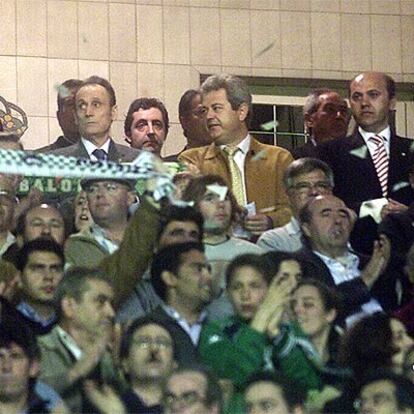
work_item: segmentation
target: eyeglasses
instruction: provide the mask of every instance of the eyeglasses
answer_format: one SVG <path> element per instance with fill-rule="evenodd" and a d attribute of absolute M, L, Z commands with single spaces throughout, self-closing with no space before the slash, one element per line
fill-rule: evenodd
<path fill-rule="evenodd" d="M 109 183 L 93 184 L 89 185 L 85 190 L 85 192 L 91 195 L 92 195 L 96 194 L 99 190 L 103 190 L 105 192 L 110 194 L 115 193 L 118 189 L 122 188 L 126 188 L 127 187 L 123 185 L 118 183 L 114 183 L 108 182 Z"/>
<path fill-rule="evenodd" d="M 171 393 L 167 393 L 164 397 L 163 401 L 165 408 L 171 409 L 175 404 L 179 403 L 182 408 L 187 408 L 199 402 L 204 403 L 206 398 L 202 396 L 195 391 L 187 391 L 180 395 L 176 395 Z"/>
<path fill-rule="evenodd" d="M 141 337 L 136 339 L 132 342 L 139 348 L 144 349 L 148 349 L 151 347 L 155 347 L 159 349 L 168 349 L 172 348 L 172 342 L 169 340 L 165 338 L 155 338 L 145 337 Z"/>
<path fill-rule="evenodd" d="M 327 181 L 322 181 L 314 183 L 306 182 L 300 182 L 292 186 L 291 188 L 299 193 L 304 194 L 308 193 L 311 190 L 315 190 L 322 193 L 325 192 L 332 190 L 332 184 Z"/>

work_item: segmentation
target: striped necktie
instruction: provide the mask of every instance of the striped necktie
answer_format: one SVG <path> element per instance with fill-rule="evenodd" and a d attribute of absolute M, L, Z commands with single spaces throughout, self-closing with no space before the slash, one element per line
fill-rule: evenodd
<path fill-rule="evenodd" d="M 232 185 L 232 191 L 239 205 L 245 206 L 245 195 L 242 177 L 241 172 L 234 158 L 235 154 L 241 149 L 237 147 L 233 147 L 227 146 L 222 149 L 228 160 L 231 177 Z"/>
<path fill-rule="evenodd" d="M 387 185 L 388 177 L 388 172 L 389 160 L 388 155 L 385 148 L 384 141 L 384 137 L 376 135 L 369 138 L 370 141 L 374 143 L 376 147 L 372 156 L 373 161 L 381 187 L 383 196 L 387 198 L 388 189 Z"/>

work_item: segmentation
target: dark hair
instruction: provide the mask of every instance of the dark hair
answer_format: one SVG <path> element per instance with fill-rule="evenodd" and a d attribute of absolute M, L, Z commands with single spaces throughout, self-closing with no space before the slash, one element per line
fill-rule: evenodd
<path fill-rule="evenodd" d="M 292 188 L 294 179 L 300 175 L 307 174 L 312 172 L 316 170 L 320 170 L 322 171 L 333 188 L 334 186 L 334 175 L 332 170 L 329 165 L 322 161 L 318 159 L 314 158 L 305 157 L 296 160 L 289 164 L 284 173 L 283 178 L 283 182 L 286 190 Z"/>
<path fill-rule="evenodd" d="M 189 89 L 180 98 L 178 110 L 180 123 L 181 123 L 181 118 L 184 118 L 190 115 L 192 107 L 192 103 L 193 101 L 196 96 L 201 96 L 201 92 L 198 90 L 193 89 Z M 183 127 L 183 133 L 186 138 L 187 136 L 187 132 Z"/>
<path fill-rule="evenodd" d="M 57 102 L 58 110 L 61 110 L 61 108 L 63 104 L 63 99 L 73 91 L 75 91 L 75 95 L 79 87 L 83 85 L 82 81 L 78 79 L 69 79 L 65 81 L 58 87 Z"/>
<path fill-rule="evenodd" d="M 85 86 L 90 85 L 99 85 L 101 86 L 107 91 L 110 98 L 110 106 L 112 107 L 116 105 L 116 97 L 115 92 L 112 86 L 108 80 L 98 76 L 94 75 L 84 80 L 79 86 L 77 90 L 78 94 L 79 90 Z"/>
<path fill-rule="evenodd" d="M 132 324 L 128 327 L 127 331 L 123 335 L 121 340 L 120 351 L 120 359 L 122 360 L 128 357 L 135 332 L 144 327 L 152 324 L 157 325 L 161 327 L 167 331 L 171 338 L 172 342 L 172 347 L 173 351 L 174 359 L 177 360 L 177 350 L 178 352 L 177 344 L 175 340 L 174 332 L 171 330 L 171 326 L 167 323 L 161 320 L 153 318 L 147 315 L 134 320 Z"/>
<path fill-rule="evenodd" d="M 124 123 L 124 131 L 127 137 L 131 137 L 131 130 L 133 119 L 133 114 L 141 109 L 146 110 L 153 108 L 159 109 L 162 115 L 165 128 L 166 135 L 168 134 L 169 128 L 169 119 L 168 112 L 165 106 L 159 99 L 155 98 L 146 97 L 142 97 L 135 100 L 130 104 Z"/>
<path fill-rule="evenodd" d="M 213 91 L 224 89 L 226 92 L 227 98 L 233 110 L 239 109 L 240 105 L 244 103 L 248 105 L 248 113 L 245 122 L 248 127 L 253 114 L 252 99 L 247 83 L 242 79 L 233 75 L 223 74 L 218 75 L 211 75 L 205 80 L 201 86 L 201 92 L 203 96 Z"/>
<path fill-rule="evenodd" d="M 393 355 L 397 352 L 392 342 L 392 332 L 390 324 L 391 317 L 382 312 L 378 312 L 371 315 L 366 316 L 358 321 L 345 333 L 340 351 L 340 358 L 343 364 L 352 369 L 356 378 L 359 379 L 363 376 L 364 372 L 370 369 L 384 368 L 391 367 Z"/>
<path fill-rule="evenodd" d="M 302 263 L 294 254 L 290 252 L 276 251 L 270 251 L 262 255 L 264 262 L 265 260 L 267 270 L 270 274 L 271 279 L 279 272 L 281 264 L 286 261 L 293 261 L 297 262 L 302 269 Z"/>
<path fill-rule="evenodd" d="M 359 395 L 364 387 L 374 382 L 381 381 L 388 381 L 392 383 L 395 387 L 395 395 L 399 411 L 408 408 L 414 409 L 414 384 L 408 379 L 401 375 L 396 374 L 388 369 L 376 369 L 374 370 L 370 370 L 363 378 L 360 383 L 357 391 L 357 395 Z"/>
<path fill-rule="evenodd" d="M 198 240 L 201 242 L 203 238 L 203 228 L 204 220 L 202 214 L 198 211 L 192 207 L 188 206 L 184 207 L 174 206 L 176 205 L 170 205 L 164 209 L 160 220 L 161 224 L 159 233 L 158 238 L 158 242 L 161 237 L 165 229 L 169 223 L 174 221 L 185 222 L 193 222 L 197 225 L 199 232 L 200 239 Z"/>
<path fill-rule="evenodd" d="M 217 185 L 228 187 L 228 191 L 227 195 L 231 203 L 231 220 L 233 223 L 236 219 L 236 215 L 240 208 L 231 190 L 225 180 L 221 176 L 211 174 L 191 177 L 182 194 L 181 199 L 185 201 L 194 201 L 196 207 L 202 199 L 207 190 L 207 186 L 214 184 L 219 184 Z"/>
<path fill-rule="evenodd" d="M 175 375 L 178 375 L 189 372 L 199 373 L 205 378 L 206 382 L 206 389 L 205 404 L 207 407 L 211 407 L 215 404 L 219 405 L 218 406 L 218 410 L 221 414 L 223 407 L 223 395 L 222 390 L 217 377 L 212 370 L 208 367 L 204 365 L 200 364 L 185 364 L 173 370 L 169 377 L 165 381 L 163 385 L 163 393 L 165 396 L 168 381 Z"/>
<path fill-rule="evenodd" d="M 389 99 L 395 98 L 396 94 L 396 87 L 394 79 L 390 76 L 386 74 L 381 72 L 376 72 L 381 75 L 382 75 L 384 80 L 386 84 L 386 87 Z M 348 88 L 348 92 L 349 98 L 351 95 L 351 86 L 352 84 L 359 75 L 358 75 L 352 79 L 349 84 Z"/>
<path fill-rule="evenodd" d="M 99 269 L 83 267 L 71 267 L 64 275 L 57 288 L 54 299 L 57 312 L 59 318 L 62 319 L 62 300 L 66 297 L 71 297 L 77 302 L 81 301 L 85 292 L 89 291 L 89 287 L 88 283 L 93 280 L 100 280 L 112 287 L 114 285 L 108 275 Z"/>
<path fill-rule="evenodd" d="M 64 262 L 64 254 L 62 246 L 57 243 L 51 239 L 38 238 L 31 241 L 25 243 L 19 251 L 16 258 L 16 266 L 18 270 L 22 272 L 26 266 L 30 256 L 34 252 L 48 252 L 53 253 L 58 256 L 63 266 Z"/>
<path fill-rule="evenodd" d="M 202 243 L 192 242 L 187 242 L 185 243 L 179 243 L 170 245 L 162 248 L 154 255 L 151 267 L 151 281 L 155 291 L 161 299 L 166 300 L 167 288 L 162 278 L 162 274 L 164 271 L 168 271 L 176 275 L 182 262 L 182 255 L 193 250 L 197 250 L 204 253 L 204 247 Z"/>
<path fill-rule="evenodd" d="M 9 348 L 12 343 L 14 343 L 23 349 L 24 352 L 28 359 L 31 361 L 40 359 L 40 352 L 37 343 L 36 338 L 28 327 L 22 324 L 12 323 L 11 320 L 6 322 L 2 320 L 0 324 L 0 348 L 4 347 Z"/>
<path fill-rule="evenodd" d="M 253 268 L 262 274 L 265 281 L 269 285 L 274 275 L 269 270 L 267 262 L 262 255 L 252 254 L 243 254 L 238 256 L 227 266 L 225 275 L 226 279 L 226 287 L 228 288 L 231 282 L 235 272 L 242 267 L 248 266 Z"/>
<path fill-rule="evenodd" d="M 299 387 L 282 374 L 266 371 L 260 372 L 254 374 L 249 377 L 244 387 L 244 397 L 248 389 L 249 388 L 257 383 L 264 382 L 268 382 L 280 388 L 283 398 L 289 410 L 293 410 L 295 407 L 304 405 L 306 398 L 306 393 Z"/>

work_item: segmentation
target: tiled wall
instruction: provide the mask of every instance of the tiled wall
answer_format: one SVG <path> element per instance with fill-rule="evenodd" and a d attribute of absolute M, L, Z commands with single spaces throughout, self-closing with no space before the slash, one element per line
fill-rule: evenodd
<path fill-rule="evenodd" d="M 1 9 L 0 18 L 0 94 L 24 108 L 29 117 L 29 128 L 23 138 L 26 148 L 34 148 L 52 142 L 60 131 L 55 117 L 56 105 L 56 85 L 69 78 L 83 78 L 95 74 L 109 78 L 116 89 L 119 105 L 118 119 L 113 126 L 113 136 L 122 143 L 122 122 L 130 101 L 141 94 L 157 96 L 165 101 L 173 123 L 166 147 L 166 153 L 176 152 L 183 144 L 181 130 L 177 122 L 177 107 L 179 98 L 185 89 L 198 86 L 200 73 L 224 71 L 242 75 L 326 78 L 331 79 L 348 79 L 358 71 L 373 69 L 389 72 L 399 81 L 414 82 L 414 0 L 87 0 L 0 0 Z"/>

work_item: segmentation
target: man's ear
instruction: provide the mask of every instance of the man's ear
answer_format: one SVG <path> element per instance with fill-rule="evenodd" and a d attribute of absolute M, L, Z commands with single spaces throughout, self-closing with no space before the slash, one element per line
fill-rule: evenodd
<path fill-rule="evenodd" d="M 112 121 L 115 121 L 117 116 L 117 110 L 118 112 L 117 105 L 113 105 L 115 106 L 112 106 L 111 111 L 111 117 Z"/>
<path fill-rule="evenodd" d="M 175 287 L 177 282 L 177 277 L 172 272 L 164 270 L 161 274 L 161 278 L 165 285 L 169 287 Z"/>
<path fill-rule="evenodd" d="M 326 318 L 329 323 L 331 323 L 336 319 L 337 315 L 337 311 L 334 309 L 332 309 L 328 311 L 326 315 Z"/>
<path fill-rule="evenodd" d="M 302 230 L 302 232 L 306 235 L 304 236 L 311 237 L 311 233 L 310 231 L 309 224 L 307 223 L 303 223 L 300 226 Z"/>
<path fill-rule="evenodd" d="M 30 378 L 35 378 L 39 375 L 40 371 L 40 362 L 36 359 L 35 359 L 30 363 L 29 374 Z"/>
<path fill-rule="evenodd" d="M 137 199 L 137 195 L 135 191 L 133 190 L 129 191 L 128 190 L 127 201 L 128 206 L 132 205 Z"/>
<path fill-rule="evenodd" d="M 247 103 L 242 103 L 237 110 L 239 119 L 243 123 L 246 119 L 248 115 L 249 111 L 249 107 Z"/>
<path fill-rule="evenodd" d="M 389 104 L 391 112 L 392 111 L 394 111 L 396 107 L 397 102 L 396 97 L 394 97 L 390 99 L 390 104 Z"/>
<path fill-rule="evenodd" d="M 313 127 L 313 119 L 312 115 L 307 112 L 307 113 L 304 114 L 304 118 L 305 130 L 308 130 Z"/>
<path fill-rule="evenodd" d="M 75 312 L 74 307 L 75 299 L 71 297 L 64 297 L 62 300 L 61 307 L 64 315 L 70 318 L 73 317 L 73 316 Z"/>

